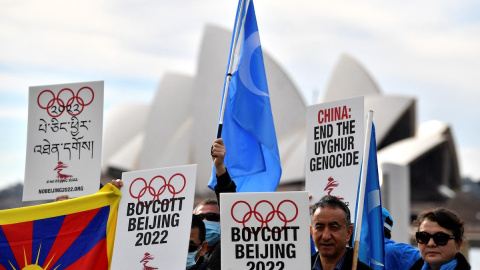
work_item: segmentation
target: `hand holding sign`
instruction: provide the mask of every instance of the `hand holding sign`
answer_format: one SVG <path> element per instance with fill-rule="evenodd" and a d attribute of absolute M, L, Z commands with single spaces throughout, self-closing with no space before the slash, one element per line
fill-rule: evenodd
<path fill-rule="evenodd" d="M 112 269 L 138 269 L 145 266 L 152 267 L 161 267 L 165 269 L 183 269 L 186 263 L 191 219 L 195 187 L 196 165 L 184 166 L 124 173 L 120 181 L 114 180 L 119 187 L 125 186 L 122 198 L 119 207 L 114 251 L 112 261 Z"/>

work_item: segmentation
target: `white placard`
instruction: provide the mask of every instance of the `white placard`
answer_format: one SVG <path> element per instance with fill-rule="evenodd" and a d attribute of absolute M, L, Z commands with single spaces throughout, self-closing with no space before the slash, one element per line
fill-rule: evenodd
<path fill-rule="evenodd" d="M 222 193 L 220 198 L 221 202 L 221 269 L 228 270 L 240 269 L 244 270 L 253 269 L 270 269 L 274 270 L 287 269 L 308 270 L 311 264 L 309 229 L 310 224 L 308 196 L 308 192 L 272 192 L 262 193 Z"/>
<path fill-rule="evenodd" d="M 352 213 L 354 213 L 363 152 L 364 136 L 364 96 L 347 99 L 314 105 L 307 107 L 307 138 L 306 161 L 306 189 L 312 196 L 312 204 L 316 202 L 325 195 L 331 195 L 336 197 L 345 202 Z"/>
<path fill-rule="evenodd" d="M 86 82 L 54 85 L 34 86 L 29 88 L 28 132 L 27 137 L 25 180 L 23 192 L 23 201 L 54 199 L 59 195 L 69 195 L 69 197 L 77 197 L 92 194 L 98 191 L 100 182 L 103 120 L 103 103 L 104 81 Z"/>
<path fill-rule="evenodd" d="M 192 213 L 194 199 L 197 165 L 188 165 L 183 166 L 123 173 L 122 178 L 124 185 L 122 189 L 122 197 L 120 201 L 111 269 L 184 269 L 186 265 L 191 225 Z"/>

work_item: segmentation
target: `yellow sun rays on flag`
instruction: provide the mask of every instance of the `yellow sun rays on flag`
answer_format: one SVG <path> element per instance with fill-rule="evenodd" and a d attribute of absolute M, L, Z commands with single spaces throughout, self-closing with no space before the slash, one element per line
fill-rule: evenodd
<path fill-rule="evenodd" d="M 35 264 L 33 264 L 27 265 L 27 257 L 25 251 L 25 247 L 23 247 L 25 264 L 26 266 L 20 270 L 48 270 L 48 267 L 51 262 L 55 256 L 55 253 L 52 257 L 46 266 L 45 269 L 38 265 L 38 261 L 41 249 L 41 244 L 40 244 Z M 12 268 L 12 270 L 17 270 L 12 264 L 9 260 L 10 265 Z M 56 270 L 56 269 L 61 266 L 59 265 L 53 269 L 51 270 Z"/>

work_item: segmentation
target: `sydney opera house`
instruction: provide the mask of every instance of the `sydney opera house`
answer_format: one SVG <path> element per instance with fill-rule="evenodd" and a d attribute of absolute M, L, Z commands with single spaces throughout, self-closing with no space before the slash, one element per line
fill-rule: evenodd
<path fill-rule="evenodd" d="M 122 104 L 115 107 L 108 113 L 105 130 L 102 172 L 104 181 L 120 176 L 123 171 L 139 170 L 191 164 L 198 164 L 196 192 L 200 196 L 206 196 L 210 192 L 207 186 L 211 170 L 210 147 L 216 135 L 218 116 L 230 43 L 231 32 L 212 26 L 206 26 L 194 76 L 174 73 L 164 74 L 151 104 Z M 452 132 L 448 124 L 434 120 L 423 123 L 416 123 L 416 99 L 408 96 L 395 96 L 383 94 L 368 72 L 352 57 L 345 55 L 340 58 L 318 103 L 357 96 L 365 96 L 365 110 L 373 110 L 377 136 L 378 160 L 382 181 L 382 201 L 395 218 L 395 229 L 392 235 L 397 241 L 408 242 L 408 231 L 415 205 L 449 200 L 460 187 L 460 174 Z M 267 49 L 263 48 L 264 58 L 282 167 L 281 189 L 294 190 L 303 189 L 305 179 L 306 123 L 306 104 L 294 83 L 282 69 L 268 54 Z"/>

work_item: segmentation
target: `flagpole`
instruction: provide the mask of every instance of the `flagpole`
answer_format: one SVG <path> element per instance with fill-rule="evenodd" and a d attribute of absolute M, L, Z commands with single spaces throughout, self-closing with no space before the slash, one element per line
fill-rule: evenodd
<path fill-rule="evenodd" d="M 357 262 L 360 243 L 361 227 L 362 223 L 364 199 L 365 192 L 366 180 L 368 169 L 368 165 L 370 144 L 372 131 L 373 115 L 373 111 L 369 110 L 367 117 L 367 125 L 365 135 L 365 139 L 363 156 L 363 160 L 361 172 L 360 186 L 359 188 L 357 202 L 357 210 L 355 222 L 354 243 L 354 251 L 352 265 L 352 270 L 355 270 L 357 267 Z"/>
<path fill-rule="evenodd" d="M 217 132 L 217 138 L 220 138 L 222 133 L 223 124 L 226 101 L 228 98 L 229 85 L 231 80 L 232 75 L 231 73 L 234 60 L 237 43 L 238 35 L 241 29 L 240 22 L 243 17 L 242 13 L 245 1 L 246 0 L 240 0 L 241 2 L 239 9 L 236 14 L 238 14 L 234 29 L 235 29 L 234 38 L 232 46 L 232 50 L 230 51 L 229 60 L 229 64 L 225 81 L 224 88 L 224 92 L 219 122 Z M 246 11 L 245 14 L 246 17 Z"/>

